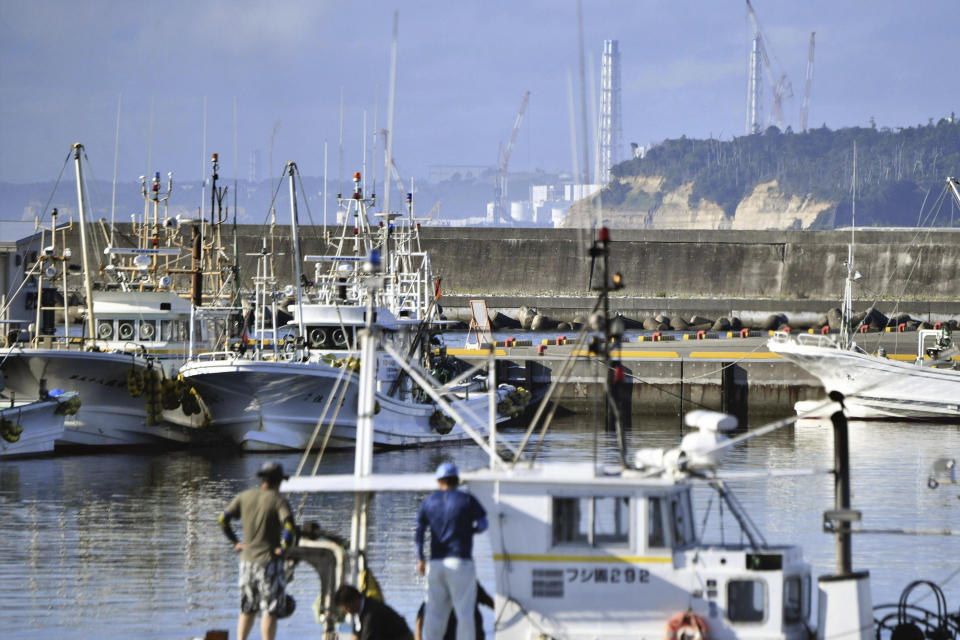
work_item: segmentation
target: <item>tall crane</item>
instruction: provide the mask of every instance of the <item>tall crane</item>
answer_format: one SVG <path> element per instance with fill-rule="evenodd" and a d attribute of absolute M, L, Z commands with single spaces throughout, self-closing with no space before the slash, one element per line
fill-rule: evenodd
<path fill-rule="evenodd" d="M 814 64 L 815 32 L 811 32 L 808 50 L 808 57 L 806 70 L 804 91 L 800 113 L 800 131 L 805 132 L 807 128 L 812 80 L 813 80 Z"/>
<path fill-rule="evenodd" d="M 507 211 L 507 168 L 523 117 L 529 101 L 530 91 L 528 90 L 524 93 L 510 138 L 506 147 L 500 145 L 497 169 L 495 180 L 494 221 L 510 221 Z"/>
<path fill-rule="evenodd" d="M 746 0 L 747 10 L 754 27 L 755 39 L 758 43 L 760 56 L 769 82 L 772 95 L 772 105 L 769 118 L 770 123 L 775 125 L 782 130 L 784 126 L 784 118 L 782 104 L 784 100 L 793 96 L 792 84 L 785 73 L 780 74 L 780 79 L 776 79 L 772 70 L 768 53 L 767 39 L 763 34 L 750 0 Z"/>

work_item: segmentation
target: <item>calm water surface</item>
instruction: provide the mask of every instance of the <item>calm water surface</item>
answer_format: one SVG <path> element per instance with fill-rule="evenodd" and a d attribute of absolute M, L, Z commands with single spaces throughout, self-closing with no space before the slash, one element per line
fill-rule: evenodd
<path fill-rule="evenodd" d="M 0 634 L 5 638 L 191 638 L 213 628 L 229 629 L 233 638 L 238 602 L 235 558 L 215 520 L 235 493 L 253 484 L 254 473 L 269 456 L 223 452 L 165 452 L 81 455 L 0 463 Z M 864 528 L 960 528 L 960 486 L 927 489 L 926 481 L 933 459 L 944 456 L 960 458 L 960 430 L 955 426 L 852 423 L 851 432 L 854 507 L 864 512 Z M 799 542 L 817 574 L 830 572 L 834 567 L 833 538 L 821 532 L 822 511 L 832 505 L 832 479 L 821 477 L 739 481 L 732 486 L 770 543 Z M 904 585 L 921 578 L 943 583 L 950 610 L 960 607 L 960 537 L 865 535 L 854 538 L 855 568 L 869 568 L 873 577 L 874 603 L 896 602 Z M 411 622 L 425 591 L 425 582 L 414 574 L 413 519 L 421 496 L 391 495 L 377 497 L 372 513 L 369 558 L 388 600 Z M 793 469 L 808 466 L 824 467 L 832 464 L 832 435 L 826 426 L 806 425 L 784 429 L 745 443 L 730 453 L 727 470 Z M 374 462 L 378 471 L 424 471 L 449 458 L 468 470 L 486 462 L 478 447 L 464 446 L 378 453 Z M 574 417 L 556 422 L 541 454 L 549 460 L 590 460 L 595 436 Z M 292 496 L 291 502 L 304 518 L 347 536 L 352 499 L 341 496 Z M 279 637 L 320 637 L 310 606 L 316 594 L 317 578 L 301 566 L 290 588 L 298 603 L 296 614 L 281 623 Z M 680 425 L 672 420 L 650 422 L 635 418 L 631 446 L 668 446 L 680 441 Z M 480 579 L 492 589 L 493 571 L 487 536 L 479 536 L 475 551 Z M 352 471 L 352 452 L 327 453 L 320 472 L 335 473 Z M 706 524 L 707 540 L 720 540 L 715 500 Z M 601 456 L 614 461 L 613 439 L 605 434 L 598 439 Z M 722 527 L 728 541 L 741 539 L 728 515 Z M 710 491 L 698 490 L 699 526 Z M 299 456 L 280 456 L 284 466 L 295 469 Z"/>

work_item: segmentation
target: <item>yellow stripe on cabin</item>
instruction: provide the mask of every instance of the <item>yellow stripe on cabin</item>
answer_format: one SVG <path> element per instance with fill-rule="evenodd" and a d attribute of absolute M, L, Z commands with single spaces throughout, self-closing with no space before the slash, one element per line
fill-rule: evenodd
<path fill-rule="evenodd" d="M 582 555 L 552 555 L 530 554 L 493 554 L 494 561 L 533 562 L 568 562 L 603 563 L 652 564 L 650 563 L 669 564 L 673 561 L 671 556 L 604 556 Z"/>

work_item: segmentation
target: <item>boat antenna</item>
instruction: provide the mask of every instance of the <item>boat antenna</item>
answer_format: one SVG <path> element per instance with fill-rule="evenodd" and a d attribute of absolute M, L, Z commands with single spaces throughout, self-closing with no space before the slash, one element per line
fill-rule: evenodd
<path fill-rule="evenodd" d="M 238 98 L 234 95 L 234 181 L 233 204 L 233 258 L 234 306 L 239 296 L 240 286 L 240 274 L 238 244 L 237 229 L 237 202 L 238 180 Z"/>
<path fill-rule="evenodd" d="M 207 156 L 206 149 L 207 127 L 207 97 L 204 95 L 203 102 L 202 125 L 202 145 L 201 168 L 201 205 L 200 209 L 201 231 L 203 231 L 203 221 L 205 218 L 205 199 Z"/>
<path fill-rule="evenodd" d="M 371 206 L 375 206 L 377 177 L 377 133 L 379 98 L 379 85 L 376 85 L 375 92 L 373 131 L 371 150 L 372 152 L 372 165 L 373 169 L 372 180 Z"/>
<path fill-rule="evenodd" d="M 388 213 L 390 201 L 390 181 L 392 158 L 392 150 L 394 134 L 395 101 L 397 74 L 398 25 L 398 10 L 394 10 L 393 33 L 391 49 L 390 84 L 388 102 L 388 112 L 387 135 L 385 147 L 384 200 L 383 211 Z"/>
<path fill-rule="evenodd" d="M 343 91 L 343 86 L 340 89 L 340 102 L 339 125 L 338 152 L 338 202 L 343 192 L 342 187 L 343 144 L 343 126 L 344 114 Z"/>
<path fill-rule="evenodd" d="M 116 121 L 114 162 L 113 181 L 111 205 L 111 217 L 110 240 L 110 245 L 113 246 L 115 237 L 115 209 L 118 163 L 120 124 L 120 119 L 122 103 L 122 91 L 118 97 L 118 101 Z"/>
<path fill-rule="evenodd" d="M 328 168 L 328 157 L 327 153 L 328 149 L 328 142 L 325 138 L 324 143 L 324 162 L 323 185 L 323 220 L 324 228 L 326 231 L 327 223 L 327 210 L 328 188 L 327 170 Z"/>
<path fill-rule="evenodd" d="M 367 111 L 363 109 L 362 143 L 361 141 L 362 157 L 363 192 L 364 196 L 367 192 L 366 183 L 367 185 L 367 149 L 366 145 L 367 135 Z"/>

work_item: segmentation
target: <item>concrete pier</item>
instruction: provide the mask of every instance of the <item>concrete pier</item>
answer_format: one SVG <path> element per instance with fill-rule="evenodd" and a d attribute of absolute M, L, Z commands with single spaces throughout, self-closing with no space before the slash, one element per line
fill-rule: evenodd
<path fill-rule="evenodd" d="M 635 414 L 678 415 L 697 408 L 764 416 L 781 416 L 791 413 L 796 401 L 819 399 L 826 396 L 818 380 L 765 348 L 767 337 L 627 342 L 615 355 L 626 370 L 631 389 L 632 407 Z M 603 377 L 601 365 L 584 350 L 578 350 L 568 341 L 567 345 L 495 347 L 499 380 L 535 389 L 548 385 L 567 358 L 575 357 L 567 383 L 559 391 L 563 406 L 573 411 L 588 413 L 597 409 Z M 883 333 L 860 334 L 857 341 L 871 352 L 881 345 L 892 359 L 912 361 L 916 356 L 916 333 Z M 447 354 L 470 365 L 483 365 L 488 358 L 486 350 L 450 348 Z"/>

